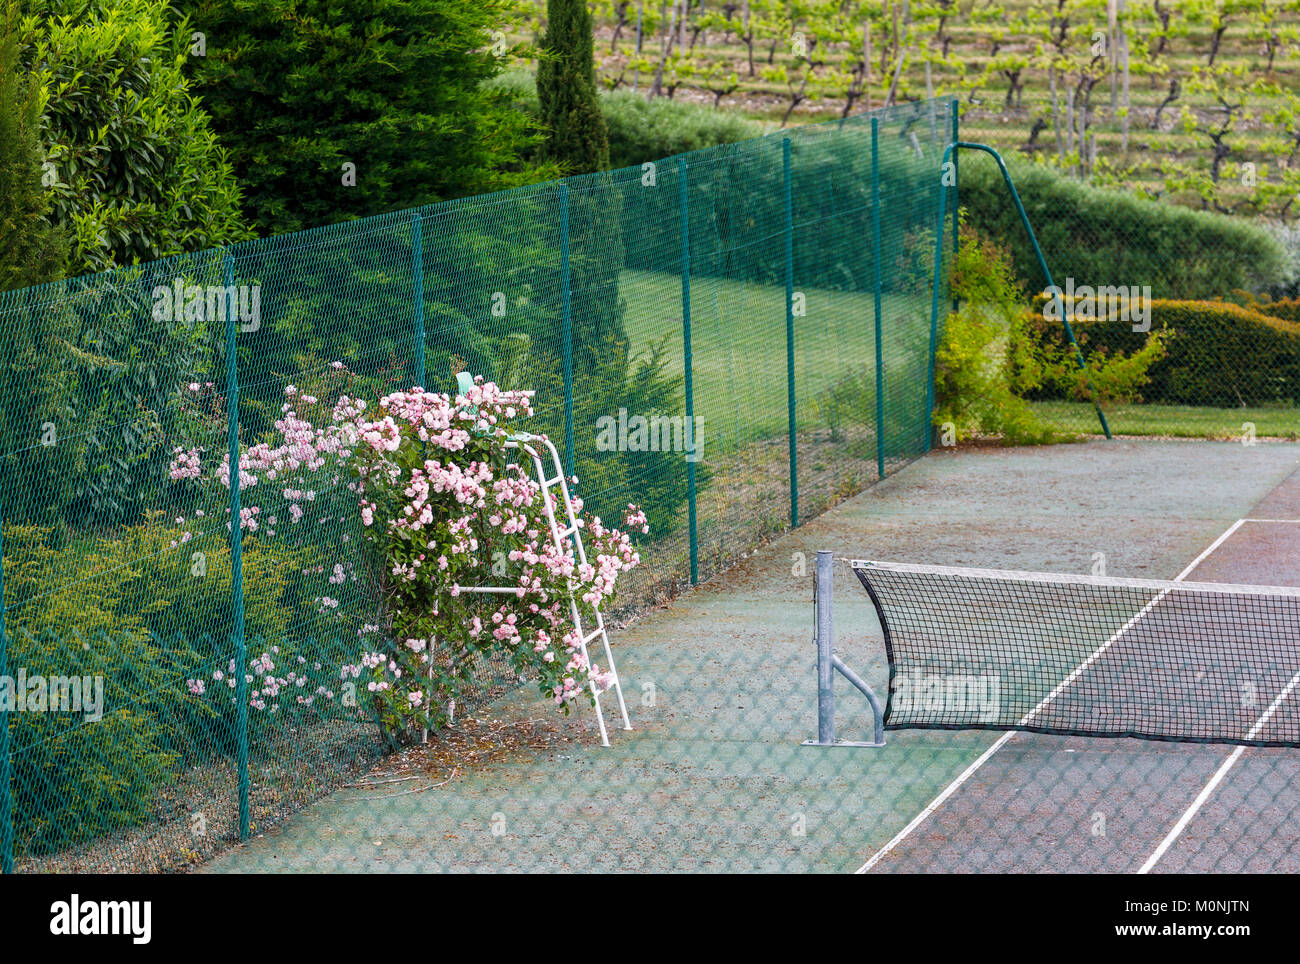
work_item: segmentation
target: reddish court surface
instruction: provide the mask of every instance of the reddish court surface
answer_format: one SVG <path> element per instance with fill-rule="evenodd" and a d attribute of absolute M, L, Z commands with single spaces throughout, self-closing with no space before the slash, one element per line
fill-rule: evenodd
<path fill-rule="evenodd" d="M 1300 873 L 1300 750 L 1169 743 L 1010 733 L 945 790 L 946 795 L 867 862 L 864 872 L 1013 872 Z M 1300 587 L 1300 474 L 1298 470 L 1258 502 L 1184 578 L 1191 581 Z M 1284 697 L 1277 711 L 1293 716 L 1300 711 L 1299 686 Z"/>

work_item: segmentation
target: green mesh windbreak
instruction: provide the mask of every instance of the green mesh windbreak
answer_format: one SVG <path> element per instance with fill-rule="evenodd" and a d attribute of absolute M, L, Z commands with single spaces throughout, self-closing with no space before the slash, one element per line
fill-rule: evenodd
<path fill-rule="evenodd" d="M 346 395 L 369 402 L 411 384 L 451 392 L 459 369 L 538 394 L 532 430 L 555 439 L 589 514 L 614 519 L 629 502 L 644 508 L 652 528 L 620 603 L 634 610 L 716 571 L 773 536 L 925 451 L 940 158 L 952 135 L 952 101 L 916 103 L 620 170 L 459 200 L 0 294 L 0 496 L 3 500 L 3 641 L 0 676 L 9 681 L 0 734 L 0 845 L 18 871 L 161 870 L 193 864 L 342 784 L 386 749 L 382 728 L 348 694 L 342 667 L 356 662 L 379 617 L 378 566 L 361 542 L 358 505 L 345 477 L 320 471 L 310 491 L 242 480 L 237 491 L 244 522 L 237 560 L 231 538 L 232 494 L 222 462 L 235 431 L 241 459 L 282 442 L 285 400 Z M 518 684 L 502 666 L 483 666 L 466 710 Z"/>

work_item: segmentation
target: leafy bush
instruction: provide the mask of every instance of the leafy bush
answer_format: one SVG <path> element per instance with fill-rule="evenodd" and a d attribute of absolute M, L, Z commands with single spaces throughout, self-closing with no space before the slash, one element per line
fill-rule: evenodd
<path fill-rule="evenodd" d="M 962 308 L 949 316 L 935 359 L 935 426 L 951 425 L 955 442 L 977 435 L 999 437 L 1004 444 L 1044 444 L 1067 439 L 1035 413 L 1026 398 L 1054 393 L 1103 405 L 1134 400 L 1148 377 L 1148 369 L 1164 355 L 1165 333 L 1156 332 L 1141 336 L 1128 352 L 1095 352 L 1086 358 L 1086 368 L 1080 369 L 1060 323 L 1030 315 L 1007 248 L 981 235 L 962 220 L 958 253 L 952 272 L 952 292 L 964 302 Z M 1037 334 L 1051 324 L 1062 335 L 1056 340 L 1046 340 Z"/>
<path fill-rule="evenodd" d="M 1152 332 L 1165 331 L 1166 356 L 1152 362 L 1143 395 L 1146 400 L 1160 403 L 1230 407 L 1296 403 L 1300 398 L 1300 325 L 1227 302 L 1153 300 L 1151 307 Z M 1074 320 L 1074 331 L 1086 355 L 1117 356 L 1140 349 L 1149 335 L 1133 331 L 1129 320 Z M 1029 345 L 1059 352 L 1065 341 L 1060 323 L 1045 320 L 1039 311 L 1024 333 Z M 1059 384 L 1032 391 L 1033 397 L 1062 397 Z"/>
<path fill-rule="evenodd" d="M 1013 392 L 1006 361 L 1007 325 L 998 319 L 984 316 L 976 306 L 969 303 L 949 317 L 935 359 L 935 406 L 932 422 L 936 427 L 952 426 L 953 442 L 963 441 L 974 436 L 997 437 L 1006 445 L 1045 444 L 1065 440 L 1063 436 L 1036 415 L 1029 403 Z"/>
<path fill-rule="evenodd" d="M 30 0 L 24 58 L 33 79 L 48 95 L 44 118 L 46 149 L 58 179 L 53 188 L 53 222 L 66 226 L 74 239 L 72 273 L 93 273 L 124 264 L 213 247 L 248 237 L 233 171 L 183 73 L 191 40 L 166 0 Z"/>
<path fill-rule="evenodd" d="M 207 56 L 190 61 L 199 94 L 226 146 L 245 192 L 245 211 L 263 233 L 287 232 L 542 180 L 556 171 L 524 161 L 540 140 L 536 118 L 515 110 L 509 99 L 481 85 L 503 68 L 504 60 L 492 32 L 509 29 L 517 10 L 513 0 L 343 0 L 183 0 L 177 5 L 208 38 Z M 344 184 L 346 163 L 355 164 L 355 184 Z"/>
<path fill-rule="evenodd" d="M 1280 299 L 1271 301 L 1267 300 L 1257 300 L 1252 298 L 1244 301 L 1241 307 L 1275 318 L 1294 323 L 1300 323 L 1300 298 Z"/>
<path fill-rule="evenodd" d="M 541 42 L 542 54 L 538 62 L 537 83 L 542 122 L 548 132 L 542 147 L 542 157 L 560 164 L 565 173 L 589 173 L 609 167 L 608 135 L 598 100 L 593 55 L 592 19 L 585 0 L 547 0 L 545 35 Z"/>
<path fill-rule="evenodd" d="M 1087 284 L 1149 285 L 1157 298 L 1210 298 L 1236 288 L 1260 291 L 1282 280 L 1288 269 L 1282 245 L 1270 231 L 1246 220 L 1144 200 L 1129 193 L 1091 186 L 1041 165 L 1010 159 L 1008 165 L 1047 261 L 1059 282 L 1068 276 Z M 962 164 L 959 200 L 979 229 L 1010 249 L 1019 278 L 1034 292 L 1046 286 L 1025 231 L 996 166 L 986 159 Z"/>
<path fill-rule="evenodd" d="M 171 769 L 180 756 L 172 750 L 162 720 L 179 712 L 186 697 L 175 684 L 176 667 L 151 638 L 139 616 L 123 605 L 124 574 L 111 544 L 77 548 L 78 581 L 65 556 L 52 547 L 50 527 L 6 525 L 4 535 L 6 596 L 22 601 L 7 608 L 8 675 L 82 677 L 103 677 L 103 718 L 93 722 L 78 712 L 18 712 L 10 714 L 16 850 L 41 853 L 144 821 L 149 815 L 153 791 L 170 783 Z"/>
<path fill-rule="evenodd" d="M 615 91 L 602 95 L 602 105 L 609 131 L 610 165 L 615 168 L 635 166 L 683 153 L 751 139 L 762 135 L 764 131 L 761 124 L 734 113 L 715 110 L 702 105 L 659 98 L 648 100 L 642 95 L 629 91 Z"/>

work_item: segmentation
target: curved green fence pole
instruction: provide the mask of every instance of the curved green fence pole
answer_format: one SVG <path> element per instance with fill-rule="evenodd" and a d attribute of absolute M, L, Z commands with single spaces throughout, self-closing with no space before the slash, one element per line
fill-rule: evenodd
<path fill-rule="evenodd" d="M 244 602 L 242 572 L 242 529 L 240 492 L 238 420 L 238 384 L 236 342 L 238 322 L 234 311 L 227 309 L 227 407 L 228 429 L 230 532 L 232 586 L 232 646 L 236 662 L 238 805 L 239 840 L 247 840 L 250 833 L 248 753 L 248 713 L 246 644 L 244 630 Z M 226 291 L 233 288 L 233 260 L 227 251 L 223 262 Z"/>
<path fill-rule="evenodd" d="M 959 248 L 959 154 L 955 151 L 952 156 L 953 170 L 953 184 L 952 188 L 953 202 L 952 253 L 955 262 Z M 959 132 L 959 101 L 954 98 L 951 105 L 951 140 L 954 144 L 960 141 Z M 954 296 L 952 300 L 952 308 L 954 312 L 959 309 L 959 300 Z"/>
<path fill-rule="evenodd" d="M 1002 157 L 994 148 L 979 143 L 955 141 L 945 149 L 940 170 L 960 148 L 983 151 L 995 159 L 1030 240 L 1037 260 L 1050 288 L 1056 287 L 1023 205 Z M 932 294 L 932 310 L 930 340 L 929 378 L 927 404 L 927 432 L 934 405 L 934 370 L 937 345 L 938 301 L 942 275 L 943 233 L 944 229 L 946 192 L 940 189 L 938 229 L 936 233 L 934 286 Z M 1080 370 L 1086 370 L 1086 365 L 1058 290 L 1056 297 L 1067 336 L 1074 349 L 1076 362 Z M 1094 399 L 1094 407 L 1106 439 L 1112 438 L 1108 423 L 1098 402 Z M 1092 392 L 1090 380 L 1086 387 Z"/>

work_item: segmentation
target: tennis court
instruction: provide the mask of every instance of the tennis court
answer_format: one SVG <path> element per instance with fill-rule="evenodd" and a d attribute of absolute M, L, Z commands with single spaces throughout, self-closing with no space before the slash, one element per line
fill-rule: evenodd
<path fill-rule="evenodd" d="M 387 761 L 382 768 L 206 866 L 213 871 L 533 870 L 820 871 L 1137 871 L 1159 851 L 1154 871 L 1295 871 L 1300 861 L 1300 750 L 976 730 L 891 730 L 884 749 L 812 749 L 798 745 L 817 731 L 810 578 L 813 552 L 941 565 L 1090 574 L 1101 552 L 1109 576 L 1171 581 L 1199 558 L 1185 580 L 1296 586 L 1300 526 L 1239 520 L 1300 518 L 1300 452 L 1291 444 L 1112 441 L 1047 448 L 940 450 L 770 544 L 720 576 L 612 634 L 634 727 L 601 750 L 588 713 L 560 719 L 522 690 L 462 723 L 446 740 L 478 738 L 476 755 L 441 755 L 437 746 Z M 841 656 L 883 694 L 889 672 L 874 608 L 847 565 L 835 574 L 837 647 Z M 843 739 L 869 739 L 871 720 L 865 701 L 841 684 L 836 724 Z"/>

